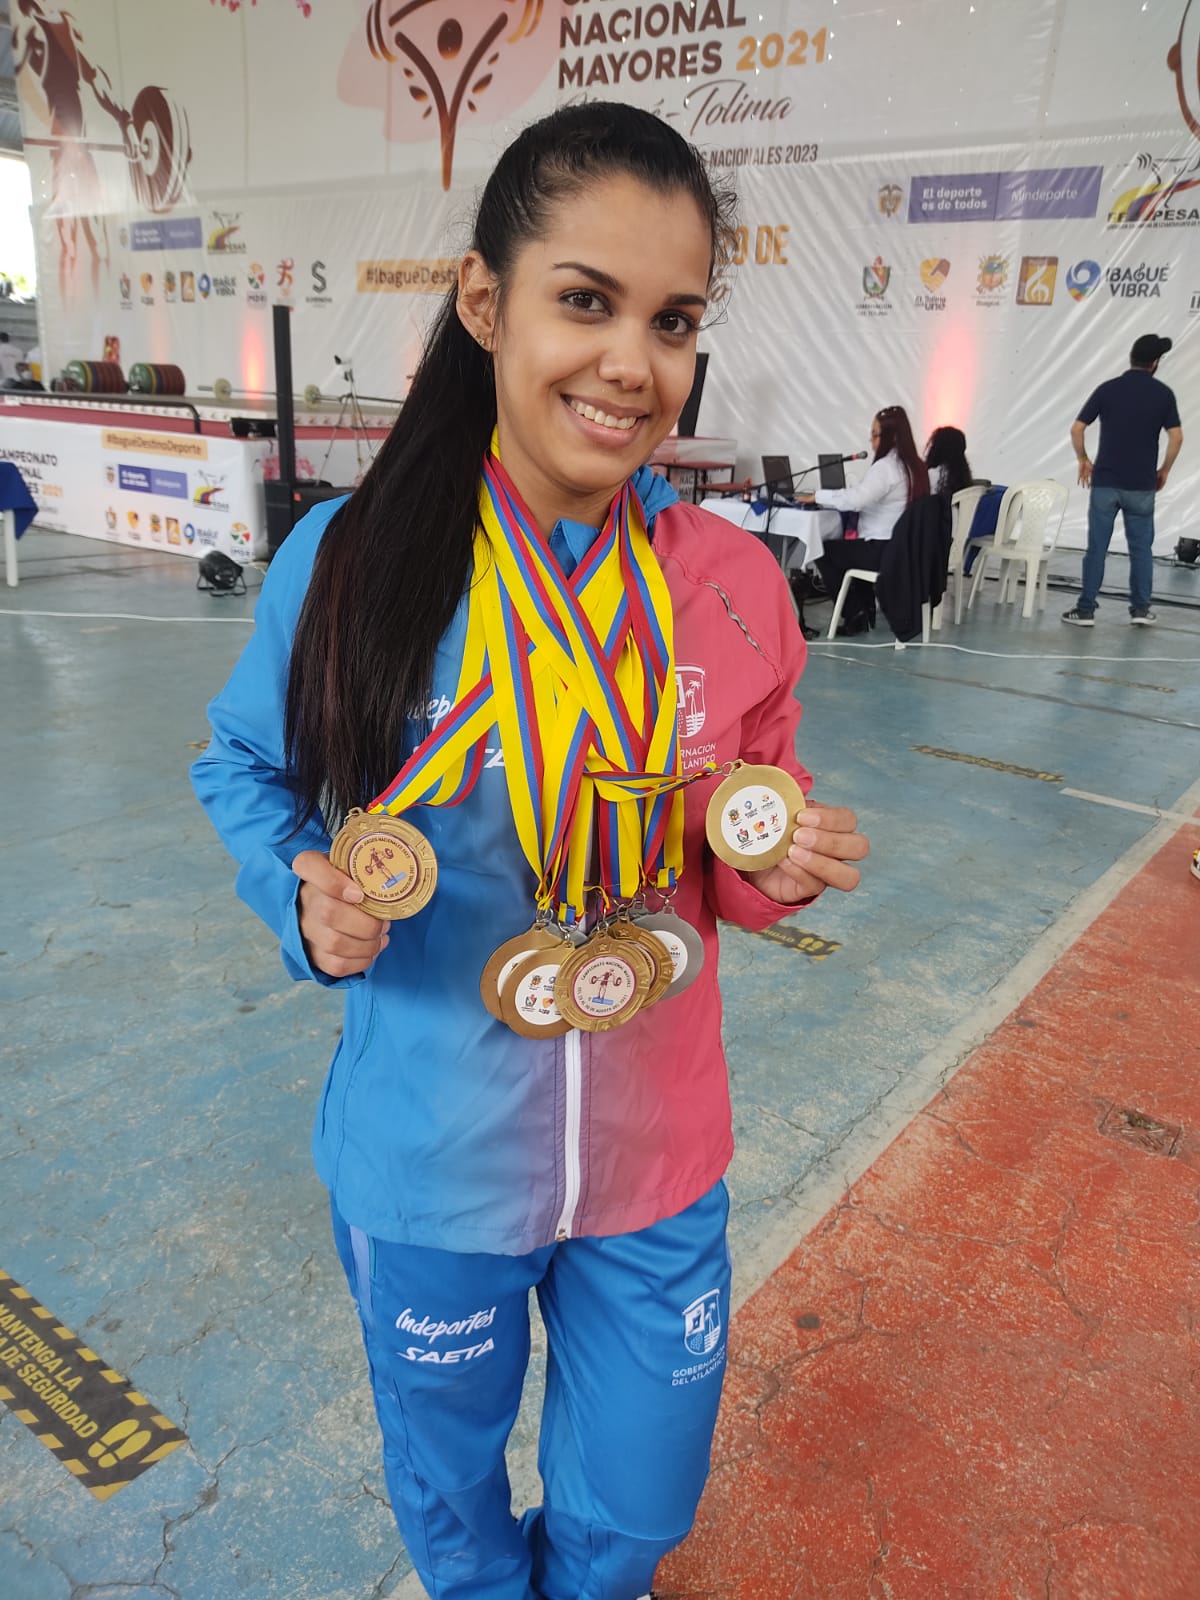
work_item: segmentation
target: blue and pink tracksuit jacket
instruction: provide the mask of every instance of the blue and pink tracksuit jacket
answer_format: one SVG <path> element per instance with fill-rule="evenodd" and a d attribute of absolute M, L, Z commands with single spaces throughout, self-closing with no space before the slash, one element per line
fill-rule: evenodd
<path fill-rule="evenodd" d="M 198 796 L 239 867 L 237 892 L 278 936 L 288 974 L 345 989 L 345 1023 L 321 1097 L 314 1134 L 315 1163 L 341 1217 L 373 1238 L 450 1250 L 520 1255 L 565 1237 L 630 1233 L 683 1210 L 714 1186 L 732 1154 L 731 1118 L 717 979 L 717 918 L 757 930 L 795 910 L 770 900 L 708 850 L 704 810 L 718 776 L 686 788 L 685 865 L 673 909 L 701 932 L 707 961 L 695 984 L 610 1032 L 530 1041 L 490 1017 L 479 996 L 479 976 L 494 948 L 532 923 L 534 885 L 515 833 L 496 733 L 475 790 L 453 809 L 418 807 L 410 814 L 435 849 L 440 874 L 433 900 L 419 915 L 392 924 L 389 946 L 367 973 L 335 982 L 311 967 L 300 938 L 292 859 L 302 849 L 328 850 L 330 837 L 318 821 L 295 835 L 292 798 L 284 777 L 283 709 L 291 642 L 319 542 L 340 501 L 317 506 L 296 526 L 272 563 L 256 609 L 255 630 L 226 686 L 210 705 L 211 743 L 191 773 Z M 799 707 L 794 691 L 806 654 L 782 573 L 765 546 L 735 527 L 679 500 L 664 481 L 643 468 L 634 478 L 673 604 L 683 770 L 735 759 L 783 766 L 808 790 L 812 781 L 794 756 Z M 431 716 L 450 709 L 465 637 L 465 601 L 437 649 Z"/>

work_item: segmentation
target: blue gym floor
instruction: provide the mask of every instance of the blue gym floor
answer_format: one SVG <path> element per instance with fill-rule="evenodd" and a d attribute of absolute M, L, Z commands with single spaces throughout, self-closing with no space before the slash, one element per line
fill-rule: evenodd
<path fill-rule="evenodd" d="M 270 936 L 232 894 L 234 870 L 192 797 L 187 768 L 208 735 L 204 709 L 249 634 L 254 600 L 197 593 L 194 561 L 33 530 L 21 543 L 21 585 L 0 594 L 0 842 L 5 887 L 0 976 L 4 1007 L 0 1265 L 188 1434 L 188 1443 L 100 1504 L 7 1409 L 0 1409 L 0 1587 L 6 1600 L 125 1600 L 129 1593 L 200 1600 L 357 1600 L 413 1592 L 386 1501 L 355 1316 L 330 1242 L 325 1197 L 309 1166 L 309 1125 L 340 1020 L 336 998 L 286 981 Z M 1026 622 L 988 587 L 962 627 L 947 623 L 934 647 L 896 651 L 884 626 L 864 639 L 813 644 L 803 684 L 800 756 L 816 775 L 815 796 L 856 806 L 874 849 L 859 893 L 827 896 L 792 920 L 792 943 L 724 930 L 723 975 L 738 1147 L 730 1178 L 738 1298 L 745 1298 L 962 1057 L 976 1019 L 1156 824 L 1155 810 L 1189 810 L 1200 761 L 1200 572 L 1158 565 L 1159 626 L 1130 628 L 1119 594 L 1107 599 L 1091 632 L 1060 625 L 1071 594 L 1051 592 L 1049 610 Z M 535 1494 L 536 1367 L 512 1446 L 516 1496 Z M 1069 580 L 1078 559 L 1065 552 L 1053 570 Z"/>

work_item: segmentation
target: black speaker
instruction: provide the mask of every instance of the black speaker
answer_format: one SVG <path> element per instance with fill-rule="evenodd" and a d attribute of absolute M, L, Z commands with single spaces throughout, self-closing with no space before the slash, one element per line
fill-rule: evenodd
<path fill-rule="evenodd" d="M 295 524 L 313 506 L 327 500 L 344 496 L 352 492 L 349 488 L 336 487 L 323 480 L 299 482 L 291 486 L 278 480 L 271 480 L 264 484 L 267 529 L 268 559 L 275 554 Z"/>

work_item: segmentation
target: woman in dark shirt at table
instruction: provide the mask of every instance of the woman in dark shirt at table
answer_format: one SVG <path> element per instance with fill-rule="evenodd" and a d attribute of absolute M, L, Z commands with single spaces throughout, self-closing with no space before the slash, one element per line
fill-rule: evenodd
<path fill-rule="evenodd" d="M 929 473 L 930 492 L 943 494 L 948 498 L 972 482 L 971 468 L 967 459 L 965 434 L 958 427 L 942 426 L 934 430 L 927 443 L 924 461 Z"/>

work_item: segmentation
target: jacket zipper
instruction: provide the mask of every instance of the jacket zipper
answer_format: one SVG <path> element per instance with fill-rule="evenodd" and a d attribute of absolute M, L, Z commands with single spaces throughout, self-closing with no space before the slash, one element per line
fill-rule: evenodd
<path fill-rule="evenodd" d="M 577 1028 L 564 1035 L 565 1057 L 565 1088 L 566 1096 L 564 1142 L 564 1202 L 555 1233 L 556 1242 L 561 1242 L 570 1238 L 581 1189 L 581 1154 L 580 1150 L 582 1083 L 582 1062 L 581 1033 Z"/>

